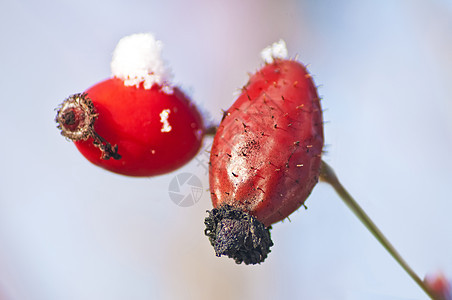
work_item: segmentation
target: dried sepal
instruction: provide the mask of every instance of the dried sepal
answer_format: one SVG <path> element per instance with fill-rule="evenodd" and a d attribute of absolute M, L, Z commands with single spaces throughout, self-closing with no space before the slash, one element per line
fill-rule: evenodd
<path fill-rule="evenodd" d="M 225 255 L 234 259 L 237 264 L 243 263 L 247 264 L 259 264 L 265 260 L 273 243 L 270 236 L 270 228 L 266 228 L 260 221 L 246 212 L 228 205 L 222 205 L 221 207 L 215 208 L 208 212 L 209 216 L 205 218 L 204 222 L 206 226 L 205 233 L 214 249 L 217 256 Z"/>
<path fill-rule="evenodd" d="M 93 141 L 93 144 L 102 151 L 101 158 L 106 160 L 113 158 L 117 160 L 122 157 L 118 153 L 118 149 L 117 145 L 113 146 L 98 134 L 94 129 L 94 125 L 98 115 L 95 110 L 93 103 L 86 93 L 79 93 L 70 96 L 61 104 L 57 111 L 57 115 L 55 119 L 57 123 L 57 128 L 61 130 L 61 134 L 65 137 L 73 141 L 85 141 L 92 137 Z"/>
<path fill-rule="evenodd" d="M 86 93 L 79 93 L 70 96 L 62 103 L 58 109 L 56 118 L 55 120 L 58 124 L 57 128 L 61 130 L 61 134 L 65 137 L 73 141 L 86 140 L 92 136 L 92 132 L 94 129 L 94 123 L 98 116 L 93 105 L 92 101 L 88 98 Z"/>

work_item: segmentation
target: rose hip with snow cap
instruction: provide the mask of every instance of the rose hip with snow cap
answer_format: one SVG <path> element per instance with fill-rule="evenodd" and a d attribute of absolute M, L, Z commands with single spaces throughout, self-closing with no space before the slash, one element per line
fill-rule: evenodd
<path fill-rule="evenodd" d="M 303 204 L 318 181 L 323 143 L 323 126 L 321 106 L 314 82 L 304 66 L 296 61 L 287 59 L 287 51 L 283 40 L 265 49 L 262 54 L 266 64 L 252 76 L 235 103 L 227 110 L 214 139 L 210 159 L 210 190 L 214 208 L 205 220 L 206 228 L 205 232 L 215 250 L 217 256 L 226 255 L 234 259 L 237 263 L 254 264 L 264 261 L 272 245 L 269 229 L 271 225 L 286 218 Z"/>
<path fill-rule="evenodd" d="M 153 176 L 173 171 L 188 162 L 199 151 L 204 133 L 204 127 L 202 117 L 196 107 L 182 91 L 170 83 L 170 76 L 160 56 L 162 43 L 149 34 L 134 34 L 120 40 L 114 52 L 111 67 L 113 77 L 94 85 L 83 93 L 73 95 L 63 102 L 58 111 L 56 119 L 64 136 L 74 141 L 78 149 L 90 162 L 107 170 L 120 174 L 132 176 Z"/>

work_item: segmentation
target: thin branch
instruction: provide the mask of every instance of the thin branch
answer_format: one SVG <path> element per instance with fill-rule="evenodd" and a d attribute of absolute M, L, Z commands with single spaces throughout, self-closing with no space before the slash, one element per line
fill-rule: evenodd
<path fill-rule="evenodd" d="M 396 250 L 375 224 L 359 205 L 341 184 L 332 168 L 326 163 L 322 161 L 320 180 L 330 184 L 335 190 L 344 202 L 352 211 L 370 232 L 408 274 L 431 299 L 440 300 L 426 285 L 411 268 Z"/>

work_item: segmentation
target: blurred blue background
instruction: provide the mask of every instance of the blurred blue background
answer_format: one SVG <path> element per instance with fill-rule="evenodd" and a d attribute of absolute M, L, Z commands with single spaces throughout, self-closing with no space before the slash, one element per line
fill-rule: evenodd
<path fill-rule="evenodd" d="M 323 100 L 327 152 L 324 159 L 334 167 L 340 179 L 420 276 L 440 270 L 452 278 L 452 158 L 452 2 L 444 0 L 420 1 L 273 1 L 269 0 L 189 1 L 54 1 L 1 1 L 0 6 L 0 102 L 1 165 L 0 180 L 0 299 L 415 299 L 427 299 L 422 292 L 349 211 L 329 186 L 318 184 L 307 202 L 308 209 L 296 211 L 288 221 L 273 225 L 272 235 L 275 245 L 266 262 L 257 266 L 238 265 L 226 258 L 217 258 L 203 233 L 205 211 L 211 208 L 205 169 L 209 156 L 203 151 L 189 164 L 169 175 L 142 179 L 122 177 L 93 166 L 82 157 L 71 143 L 64 140 L 56 129 L 54 108 L 68 95 L 82 91 L 110 75 L 109 65 L 112 51 L 121 37 L 137 32 L 153 32 L 165 45 L 163 56 L 171 66 L 177 82 L 217 121 L 234 100 L 233 94 L 247 81 L 247 73 L 256 70 L 262 63 L 258 54 L 262 48 L 281 38 L 286 40 L 290 55 L 309 65 Z M 186 208 L 177 206 L 169 199 L 167 186 L 173 177 L 182 172 L 191 172 L 201 178 L 206 191 L 196 205 Z M 206 138 L 205 151 L 211 142 Z"/>

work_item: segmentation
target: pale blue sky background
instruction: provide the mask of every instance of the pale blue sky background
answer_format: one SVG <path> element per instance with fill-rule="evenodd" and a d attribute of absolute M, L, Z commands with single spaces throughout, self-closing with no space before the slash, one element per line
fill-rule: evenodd
<path fill-rule="evenodd" d="M 165 43 L 163 56 L 170 63 L 177 82 L 217 121 L 221 116 L 221 108 L 228 108 L 234 100 L 232 94 L 247 81 L 247 73 L 256 70 L 261 63 L 258 53 L 264 47 L 282 37 L 286 40 L 290 54 L 309 64 L 323 99 L 327 153 L 324 159 L 333 166 L 344 184 L 373 218 L 419 275 L 442 270 L 452 279 L 452 158 L 452 1 L 272 1 L 268 0 L 190 1 L 42 1 L 1 1 L 0 6 L 0 135 L 2 139 L 0 153 L 0 299 L 259 299 L 426 299 L 422 292 L 363 227 L 327 185 L 319 184 L 307 202 L 308 209 L 295 212 L 288 221 L 274 225 L 272 236 L 275 244 L 267 261 L 259 266 L 239 266 L 225 258 L 217 259 L 203 234 L 205 210 L 212 206 L 206 191 L 200 202 L 189 208 L 178 207 L 169 199 L 167 187 L 172 178 L 182 172 L 195 173 L 208 188 L 207 176 L 198 161 L 208 162 L 205 154 L 174 173 L 155 178 L 137 179 L 112 174 L 90 165 L 73 146 L 59 135 L 54 123 L 54 108 L 68 95 L 82 91 L 110 75 L 109 65 L 113 49 L 120 37 L 137 32 L 152 32 Z"/>

